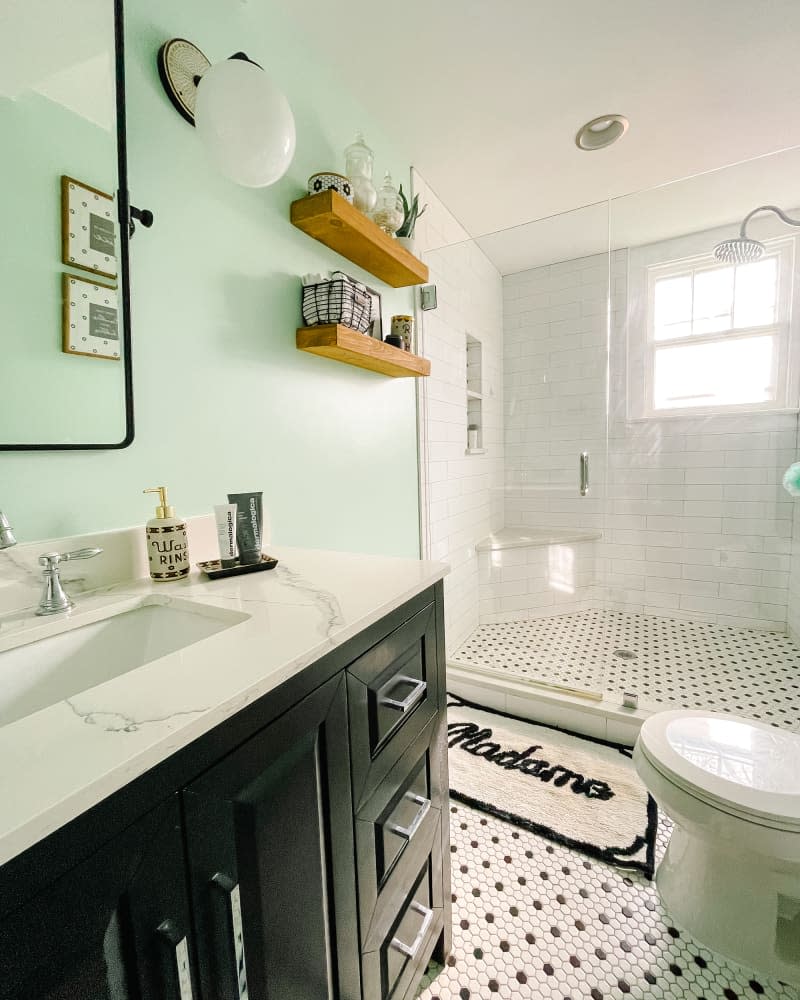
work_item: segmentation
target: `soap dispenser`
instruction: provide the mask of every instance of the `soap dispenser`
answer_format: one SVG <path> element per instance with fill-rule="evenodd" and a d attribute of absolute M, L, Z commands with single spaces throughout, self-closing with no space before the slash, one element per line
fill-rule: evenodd
<path fill-rule="evenodd" d="M 188 541 L 185 520 L 175 516 L 175 509 L 168 504 L 166 487 L 162 486 L 151 489 L 144 489 L 143 493 L 159 493 L 160 502 L 155 511 L 156 516 L 146 523 L 146 535 L 150 574 L 153 581 L 167 581 L 185 578 L 190 572 Z"/>

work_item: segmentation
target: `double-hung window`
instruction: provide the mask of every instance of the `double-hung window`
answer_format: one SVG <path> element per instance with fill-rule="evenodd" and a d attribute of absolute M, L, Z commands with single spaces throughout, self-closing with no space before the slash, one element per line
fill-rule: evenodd
<path fill-rule="evenodd" d="M 652 262 L 655 248 L 651 247 L 636 276 L 632 273 L 634 291 L 640 296 L 638 308 L 629 315 L 629 415 L 648 418 L 680 414 L 788 409 L 797 407 L 791 343 L 791 306 L 794 263 L 794 238 L 770 240 L 760 261 L 741 264 L 717 262 L 712 253 Z"/>

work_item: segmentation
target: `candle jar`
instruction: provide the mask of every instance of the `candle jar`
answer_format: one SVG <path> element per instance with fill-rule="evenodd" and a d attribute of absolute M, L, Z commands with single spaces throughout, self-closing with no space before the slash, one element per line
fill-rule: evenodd
<path fill-rule="evenodd" d="M 411 346 L 413 330 L 413 317 L 409 315 L 396 315 L 391 318 L 391 335 L 393 343 L 407 351 L 411 351 Z"/>

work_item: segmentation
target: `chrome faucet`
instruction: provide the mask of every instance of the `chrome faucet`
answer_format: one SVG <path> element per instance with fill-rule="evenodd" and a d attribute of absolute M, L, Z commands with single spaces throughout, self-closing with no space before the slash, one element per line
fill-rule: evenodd
<path fill-rule="evenodd" d="M 36 615 L 43 616 L 64 612 L 74 607 L 74 603 L 68 596 L 63 589 L 59 573 L 60 563 L 78 559 L 86 559 L 94 557 L 103 552 L 103 548 L 85 548 L 67 553 L 61 553 L 53 552 L 44 554 L 39 557 L 39 564 L 43 567 L 44 589 Z"/>
<path fill-rule="evenodd" d="M 0 550 L 9 548 L 17 544 L 12 528 L 5 514 L 0 510 Z"/>

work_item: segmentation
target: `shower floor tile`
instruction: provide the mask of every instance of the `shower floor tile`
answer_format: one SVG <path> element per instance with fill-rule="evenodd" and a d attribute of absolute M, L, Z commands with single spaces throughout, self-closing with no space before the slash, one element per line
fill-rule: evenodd
<path fill-rule="evenodd" d="M 591 610 L 577 613 L 520 622 L 480 625 L 455 653 L 452 659 L 518 680 L 538 681 L 602 693 L 619 699 L 624 691 L 638 694 L 641 707 L 703 709 L 732 713 L 800 731 L 800 648 L 789 637 L 779 633 L 714 625 L 617 611 Z"/>
<path fill-rule="evenodd" d="M 640 875 L 630 874 L 559 846 L 481 812 L 459 804 L 451 806 L 453 921 L 453 951 L 445 967 L 429 967 L 418 1000 L 615 1000 L 652 998 L 710 1000 L 797 1000 L 796 991 L 740 967 L 695 943 L 685 931 L 673 925 L 662 905 L 655 886 Z M 658 843 L 659 856 L 664 852 L 671 827 L 662 817 Z"/>

